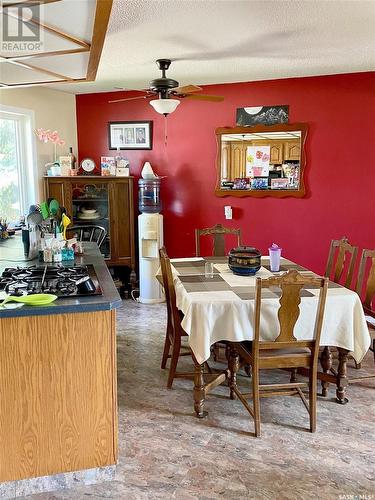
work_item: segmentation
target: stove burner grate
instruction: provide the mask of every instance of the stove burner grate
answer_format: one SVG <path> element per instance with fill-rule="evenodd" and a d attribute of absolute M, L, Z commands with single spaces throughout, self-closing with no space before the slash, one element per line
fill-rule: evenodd
<path fill-rule="evenodd" d="M 35 266 L 8 268 L 5 269 L 0 277 L 0 289 L 11 295 L 20 295 L 40 293 L 51 293 L 56 295 L 60 298 L 69 297 L 95 295 L 101 295 L 102 293 L 95 272 L 92 265 L 82 266 L 45 265 L 47 266 Z M 89 283 L 90 286 L 81 285 L 81 283 Z"/>

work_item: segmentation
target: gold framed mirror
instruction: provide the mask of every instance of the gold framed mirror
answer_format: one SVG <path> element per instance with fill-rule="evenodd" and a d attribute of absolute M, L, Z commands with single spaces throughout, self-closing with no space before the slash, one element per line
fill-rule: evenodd
<path fill-rule="evenodd" d="M 307 124 L 299 123 L 295 124 L 281 124 L 269 126 L 261 125 L 250 127 L 216 128 L 217 146 L 217 182 L 215 192 L 216 196 L 234 196 L 241 197 L 245 196 L 262 197 L 303 197 L 305 193 L 305 184 L 304 177 L 306 165 L 305 144 L 308 128 Z"/>

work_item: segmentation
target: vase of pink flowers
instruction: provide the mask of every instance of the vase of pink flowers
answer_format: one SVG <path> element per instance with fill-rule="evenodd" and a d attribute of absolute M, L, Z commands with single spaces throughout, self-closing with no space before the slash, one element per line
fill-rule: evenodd
<path fill-rule="evenodd" d="M 52 142 L 54 145 L 54 163 L 57 163 L 57 145 L 61 146 L 65 145 L 65 140 L 61 139 L 57 131 L 53 131 L 40 128 L 35 131 L 35 132 L 39 140 L 44 143 Z"/>

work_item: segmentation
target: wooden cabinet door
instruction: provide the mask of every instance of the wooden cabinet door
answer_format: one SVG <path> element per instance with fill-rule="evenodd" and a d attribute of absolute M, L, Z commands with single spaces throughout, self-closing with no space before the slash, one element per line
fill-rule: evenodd
<path fill-rule="evenodd" d="M 270 163 L 273 164 L 282 164 L 283 160 L 283 143 L 275 143 L 277 144 L 272 144 L 270 148 Z"/>
<path fill-rule="evenodd" d="M 243 143 L 231 143 L 231 179 L 240 178 L 246 177 L 246 167 L 245 163 L 246 149 Z"/>
<path fill-rule="evenodd" d="M 287 160 L 300 160 L 301 152 L 300 142 L 298 141 L 289 141 L 285 143 L 285 150 L 284 159 Z"/>
<path fill-rule="evenodd" d="M 111 251 L 111 263 L 122 265 L 126 265 L 134 267 L 135 263 L 134 252 L 134 232 L 133 199 L 133 178 L 125 178 L 110 182 L 110 225 Z"/>
<path fill-rule="evenodd" d="M 45 196 L 46 200 L 50 198 L 56 199 L 60 205 L 66 208 L 68 214 L 71 215 L 72 213 L 72 196 L 71 181 L 63 178 L 52 178 L 47 177 L 45 180 Z"/>

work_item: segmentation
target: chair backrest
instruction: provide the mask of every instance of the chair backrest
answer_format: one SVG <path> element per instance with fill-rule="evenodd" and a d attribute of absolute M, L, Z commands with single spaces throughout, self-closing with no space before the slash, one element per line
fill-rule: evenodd
<path fill-rule="evenodd" d="M 344 279 L 344 287 L 350 288 L 353 276 L 355 263 L 358 251 L 358 247 L 350 245 L 347 238 L 345 236 L 340 240 L 332 240 L 331 242 L 325 273 L 324 275 L 337 283 Z"/>
<path fill-rule="evenodd" d="M 361 298 L 365 312 L 375 314 L 375 306 L 373 303 L 375 300 L 375 250 L 364 249 L 362 252 L 359 270 L 358 275 L 356 291 Z M 368 264 L 370 266 L 367 273 Z"/>
<path fill-rule="evenodd" d="M 168 318 L 170 319 L 171 324 L 173 332 L 172 331 L 173 336 L 177 331 L 180 326 L 180 316 L 177 308 L 176 301 L 176 296 L 173 279 L 173 276 L 171 268 L 170 260 L 166 252 L 165 246 L 159 249 L 160 263 L 161 267 L 164 290 L 166 298 Z"/>
<path fill-rule="evenodd" d="M 228 234 L 237 235 L 237 246 L 241 246 L 241 230 L 239 229 L 227 228 L 220 224 L 216 224 L 215 226 L 209 228 L 199 229 L 195 230 L 196 256 L 200 256 L 200 237 L 209 235 L 213 237 L 213 249 L 212 256 L 226 256 L 225 247 L 225 235 Z"/>
<path fill-rule="evenodd" d="M 305 276 L 299 273 L 295 270 L 291 270 L 280 276 L 273 276 L 267 279 L 256 278 L 256 289 L 254 319 L 254 339 L 252 348 L 254 359 L 257 359 L 259 350 L 274 349 L 297 348 L 309 347 L 316 363 L 318 358 L 320 338 L 327 291 L 328 283 L 328 278 Z M 281 295 L 279 300 L 280 306 L 278 310 L 278 318 L 280 330 L 279 334 L 275 340 L 271 341 L 264 341 L 260 340 L 260 322 L 262 298 L 262 289 L 281 289 Z M 319 297 L 316 312 L 312 329 L 314 333 L 312 340 L 297 340 L 294 334 L 294 328 L 300 314 L 301 290 L 310 286 L 313 288 L 319 288 Z"/>
<path fill-rule="evenodd" d="M 67 232 L 73 232 L 76 236 L 78 241 L 89 241 L 96 242 L 100 248 L 107 234 L 107 232 L 105 228 L 101 226 L 95 225 L 78 225 L 76 226 L 71 226 L 67 228 Z"/>

